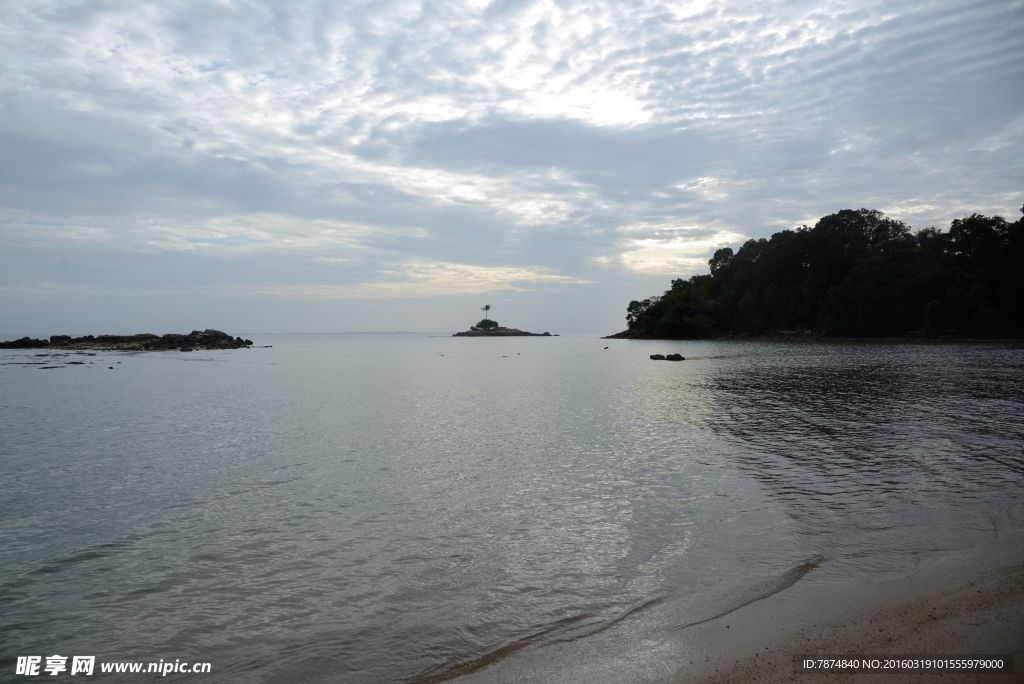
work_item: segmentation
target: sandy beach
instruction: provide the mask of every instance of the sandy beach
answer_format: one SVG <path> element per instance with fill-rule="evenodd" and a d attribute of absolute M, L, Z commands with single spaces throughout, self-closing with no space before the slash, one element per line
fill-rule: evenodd
<path fill-rule="evenodd" d="M 696 682 L 707 683 L 873 681 L 884 682 L 1024 682 L 1024 535 L 1018 525 L 994 520 L 991 532 L 928 549 L 871 551 L 868 543 L 830 558 L 813 558 L 774 578 L 751 586 L 735 586 L 684 598 L 669 599 L 631 614 L 603 631 L 577 639 L 524 648 L 477 671 L 455 679 L 460 684 L 494 684 L 510 682 Z M 794 671 L 793 658 L 797 656 L 900 654 L 904 655 L 1015 654 L 1014 673 L 970 672 L 895 672 L 851 674 Z"/>

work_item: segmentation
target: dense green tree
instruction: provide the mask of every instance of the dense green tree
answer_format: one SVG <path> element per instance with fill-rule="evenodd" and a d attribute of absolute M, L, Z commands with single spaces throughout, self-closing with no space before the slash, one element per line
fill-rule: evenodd
<path fill-rule="evenodd" d="M 975 335 L 1024 334 L 1024 219 L 1010 224 L 1002 218 L 976 214 L 954 221 L 947 233 L 930 228 L 914 233 L 908 226 L 872 209 L 846 210 L 821 218 L 814 226 L 778 232 L 769 239 L 748 240 L 735 254 L 731 248 L 719 249 L 709 262 L 710 274 L 675 280 L 663 295 L 629 303 L 626 317 L 631 333 L 659 337 L 695 337 L 725 333 L 751 334 L 801 328 L 842 336 L 884 336 L 916 331 L 936 334 L 949 330 Z"/>

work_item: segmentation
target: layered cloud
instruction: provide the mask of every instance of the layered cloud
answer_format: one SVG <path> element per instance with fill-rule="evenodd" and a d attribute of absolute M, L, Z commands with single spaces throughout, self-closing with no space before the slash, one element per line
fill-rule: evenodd
<path fill-rule="evenodd" d="M 636 273 L 680 276 L 702 271 L 713 249 L 795 226 L 845 207 L 876 207 L 917 227 L 940 225 L 968 211 L 1011 214 L 1023 202 L 1024 84 L 1024 2 L 785 1 L 757 2 L 354 1 L 333 3 L 268 0 L 140 3 L 9 0 L 0 10 L 0 236 L 8 279 L 27 280 L 19 264 L 73 252 L 100 255 L 116 270 L 126 253 L 274 261 L 263 287 L 268 296 L 402 296 L 409 272 L 438 294 L 534 284 L 595 283 Z"/>

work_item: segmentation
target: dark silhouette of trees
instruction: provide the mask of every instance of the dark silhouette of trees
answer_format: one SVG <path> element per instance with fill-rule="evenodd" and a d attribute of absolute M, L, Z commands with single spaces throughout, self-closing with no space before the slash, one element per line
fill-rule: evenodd
<path fill-rule="evenodd" d="M 846 210 L 821 218 L 813 228 L 803 227 L 774 234 L 770 239 L 749 240 L 735 254 L 731 248 L 719 249 L 709 262 L 710 274 L 674 280 L 664 295 L 629 303 L 626 316 L 630 332 L 657 337 L 697 337 L 715 334 L 758 334 L 773 330 L 813 329 L 834 336 L 877 337 L 920 331 L 933 335 L 950 331 L 973 335 L 1024 335 L 1024 219 L 1009 223 L 1001 217 L 976 214 L 954 220 L 947 233 L 930 228 L 916 232 L 875 210 Z"/>
<path fill-rule="evenodd" d="M 498 327 L 498 322 L 489 319 L 488 313 L 491 308 L 491 305 L 486 305 L 480 309 L 485 313 L 485 318 L 478 322 L 474 327 L 485 330 L 489 330 Z"/>

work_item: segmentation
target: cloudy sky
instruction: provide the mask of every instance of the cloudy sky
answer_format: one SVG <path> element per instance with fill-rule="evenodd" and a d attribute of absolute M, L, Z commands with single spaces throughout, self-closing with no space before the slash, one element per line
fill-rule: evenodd
<path fill-rule="evenodd" d="M 0 10 L 0 335 L 180 331 L 209 327 L 248 332 L 464 329 L 490 303 L 499 322 L 535 330 L 613 332 L 623 328 L 627 301 L 663 291 L 671 278 L 706 272 L 713 250 L 807 223 L 843 208 L 874 207 L 917 228 L 948 227 L 950 220 L 974 211 L 1016 219 L 1024 198 L 1024 1 L 1010 0 L 681 2 L 538 0 L 409 0 L 339 1 L 273 0 L 4 0 Z"/>

